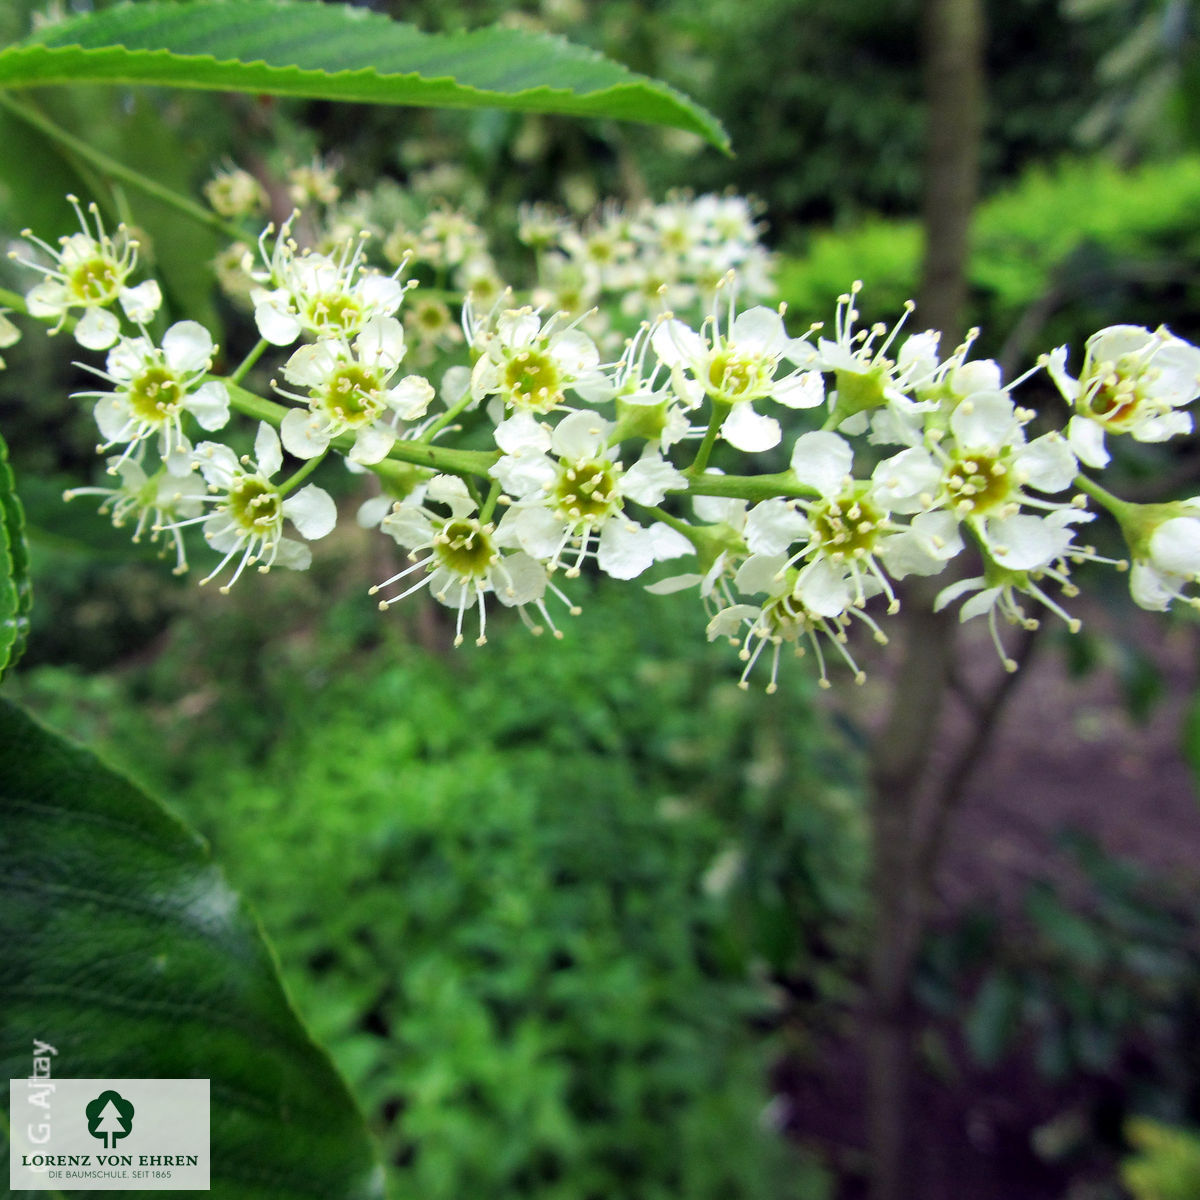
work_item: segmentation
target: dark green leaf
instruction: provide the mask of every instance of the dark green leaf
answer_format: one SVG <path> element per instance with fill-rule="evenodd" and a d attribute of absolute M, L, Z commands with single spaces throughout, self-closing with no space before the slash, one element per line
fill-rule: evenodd
<path fill-rule="evenodd" d="M 997 971 L 988 975 L 981 986 L 965 1022 L 966 1035 L 973 1055 L 978 1062 L 987 1067 L 995 1066 L 1004 1055 L 1016 1030 L 1022 1002 L 1022 990 L 1018 981 L 1006 972 Z"/>
<path fill-rule="evenodd" d="M 89 753 L 68 744 L 7 702 L 0 701 L 0 943 L 6 948 L 0 968 L 0 1053 L 9 1078 L 26 1076 L 34 1036 L 56 1046 L 55 1071 L 65 1078 L 207 1078 L 212 1081 L 212 1192 L 226 1200 L 368 1200 L 382 1196 L 381 1178 L 363 1125 L 343 1082 L 298 1022 L 278 982 L 275 964 L 257 929 L 195 834 Z"/>
<path fill-rule="evenodd" d="M 696 133 L 723 150 L 729 141 L 714 117 L 680 93 L 557 37 L 495 27 L 462 34 L 428 34 L 362 8 L 287 0 L 194 0 L 186 4 L 150 1 L 124 5 L 50 26 L 0 53 L 0 88 L 84 82 L 147 84 L 310 97 L 371 103 L 470 108 L 493 107 L 629 120 L 673 126 Z"/>
<path fill-rule="evenodd" d="M 22 653 L 28 633 L 32 596 L 27 545 L 25 540 L 23 511 L 15 490 L 13 475 L 8 462 L 6 443 L 0 437 L 0 676 Z"/>

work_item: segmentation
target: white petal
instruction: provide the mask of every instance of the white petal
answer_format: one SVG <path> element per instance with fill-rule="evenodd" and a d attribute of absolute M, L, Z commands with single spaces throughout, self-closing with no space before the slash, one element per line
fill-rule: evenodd
<path fill-rule="evenodd" d="M 318 539 L 328 534 L 335 527 L 337 515 L 336 507 L 331 497 L 319 486 L 309 484 L 283 502 L 283 511 L 301 535 L 310 540 Z"/>
<path fill-rule="evenodd" d="M 217 381 L 210 381 L 203 384 L 186 399 L 184 407 L 191 412 L 203 429 L 211 432 L 223 428 L 228 421 L 230 405 L 228 391 L 224 383 Z"/>
<path fill-rule="evenodd" d="M 668 491 L 683 489 L 687 486 L 687 479 L 671 464 L 656 454 L 648 454 L 632 466 L 618 481 L 618 491 L 624 496 L 644 505 L 656 505 L 662 502 Z"/>
<path fill-rule="evenodd" d="M 643 573 L 654 562 L 654 539 L 649 530 L 635 525 L 631 528 L 626 519 L 620 516 L 616 516 L 606 521 L 601 531 L 597 552 L 597 562 L 601 569 L 613 578 L 622 579 L 632 579 Z"/>
<path fill-rule="evenodd" d="M 1189 517 L 1175 517 L 1160 524 L 1150 538 L 1149 546 L 1150 556 L 1154 567 L 1169 574 L 1191 578 L 1200 574 L 1200 519 Z"/>
<path fill-rule="evenodd" d="M 106 443 L 121 440 L 128 440 L 134 432 L 130 429 L 130 411 L 127 403 L 123 397 L 111 395 L 104 395 L 96 402 L 93 414 L 100 432 Z"/>
<path fill-rule="evenodd" d="M 793 542 L 809 531 L 809 524 L 806 517 L 782 499 L 775 498 L 761 502 L 751 509 L 746 521 L 744 534 L 747 546 L 753 554 L 784 555 Z"/>
<path fill-rule="evenodd" d="M 282 467 L 282 454 L 279 436 L 273 427 L 265 422 L 260 422 L 255 441 L 255 459 L 261 472 L 268 477 L 272 476 Z"/>
<path fill-rule="evenodd" d="M 964 602 L 960 610 L 959 617 L 960 622 L 965 622 L 978 616 L 982 616 L 989 612 L 1001 595 L 1001 587 L 984 588 L 975 596 Z"/>
<path fill-rule="evenodd" d="M 330 442 L 330 428 L 327 423 L 307 410 L 291 409 L 284 417 L 281 423 L 280 432 L 282 442 L 289 454 L 302 459 L 310 459 L 318 456 L 327 450 Z"/>
<path fill-rule="evenodd" d="M 551 449 L 550 431 L 529 412 L 520 412 L 495 426 L 495 440 L 498 447 L 507 455 L 520 456 L 526 454 L 543 454 Z"/>
<path fill-rule="evenodd" d="M 554 452 L 565 460 L 578 461 L 600 457 L 605 449 L 608 437 L 614 426 L 593 412 L 580 410 L 564 418 L 555 429 L 551 437 L 551 442 Z"/>
<path fill-rule="evenodd" d="M 654 559 L 657 562 L 665 561 L 695 553 L 695 548 L 691 541 L 683 534 L 662 522 L 656 522 L 648 528 L 652 539 Z"/>
<path fill-rule="evenodd" d="M 1130 578 L 1131 597 L 1140 607 L 1152 611 L 1167 611 L 1172 600 L 1178 593 L 1178 586 L 1183 581 L 1175 581 L 1176 586 L 1148 563 L 1136 560 L 1131 567 Z"/>
<path fill-rule="evenodd" d="M 158 283 L 153 280 L 148 280 L 130 289 L 123 289 L 118 297 L 122 308 L 131 321 L 143 325 L 149 322 L 162 304 L 162 294 Z"/>
<path fill-rule="evenodd" d="M 781 427 L 775 419 L 758 414 L 748 402 L 733 406 L 721 427 L 721 436 L 734 447 L 747 453 L 754 453 L 768 450 L 779 444 L 781 437 Z"/>
<path fill-rule="evenodd" d="M 55 280 L 46 280 L 32 287 L 26 294 L 26 304 L 30 315 L 40 319 L 57 317 L 66 311 L 69 305 L 70 299 L 65 285 Z"/>
<path fill-rule="evenodd" d="M 383 427 L 370 427 L 359 430 L 352 448 L 347 456 L 350 461 L 365 465 L 371 465 L 382 461 L 388 454 L 397 439 L 393 430 Z"/>
<path fill-rule="evenodd" d="M 707 354 L 707 348 L 702 338 L 683 322 L 676 319 L 669 319 L 656 325 L 651 335 L 651 344 L 658 358 L 669 367 L 682 366 L 703 361 Z"/>
<path fill-rule="evenodd" d="M 565 374 L 574 379 L 599 363 L 599 353 L 592 339 L 578 329 L 564 331 L 551 338 L 548 350 L 550 357 Z"/>
<path fill-rule="evenodd" d="M 818 560 L 802 572 L 797 585 L 797 593 L 806 608 L 816 615 L 824 617 L 834 617 L 844 612 L 851 602 L 851 590 L 843 572 L 826 560 Z"/>
<path fill-rule="evenodd" d="M 113 345 L 119 335 L 120 324 L 118 318 L 112 313 L 106 310 L 97 308 L 89 308 L 74 330 L 75 339 L 81 345 L 90 350 L 103 350 Z"/>
<path fill-rule="evenodd" d="M 775 382 L 770 395 L 775 401 L 793 409 L 808 409 L 821 405 L 825 398 L 824 376 L 818 371 L 811 371 L 790 374 Z"/>
<path fill-rule="evenodd" d="M 1105 447 L 1104 431 L 1102 426 L 1093 420 L 1081 415 L 1075 415 L 1069 420 L 1067 436 L 1071 448 L 1079 460 L 1088 466 L 1098 469 L 1105 467 L 1111 458 Z"/>
<path fill-rule="evenodd" d="M 707 627 L 707 635 L 709 642 L 720 638 L 727 638 L 740 633 L 746 621 L 752 621 L 760 615 L 761 610 L 751 605 L 740 604 L 721 610 L 711 619 Z"/>
<path fill-rule="evenodd" d="M 1049 433 L 1033 440 L 1014 455 L 1014 461 L 1028 486 L 1043 492 L 1053 493 L 1065 490 L 1071 486 L 1078 472 L 1078 464 L 1070 443 L 1059 434 Z"/>
<path fill-rule="evenodd" d="M 273 293 L 268 298 L 256 303 L 254 318 L 261 337 L 272 345 L 283 346 L 291 345 L 299 336 L 302 328 L 295 315 L 288 311 L 286 293 L 280 292 L 278 300 Z"/>
<path fill-rule="evenodd" d="M 281 538 L 277 545 L 272 566 L 295 570 L 305 570 L 310 567 L 312 559 L 311 550 L 307 545 L 289 538 Z"/>
<path fill-rule="evenodd" d="M 489 573 L 497 599 L 506 606 L 522 605 L 538 599 L 544 594 L 548 577 L 543 565 L 524 552 L 518 552 L 504 557 L 499 565 Z"/>
<path fill-rule="evenodd" d="M 800 436 L 794 445 L 791 457 L 791 469 L 801 483 L 814 488 L 823 497 L 835 496 L 842 490 L 852 469 L 853 451 L 848 442 L 836 433 L 825 431 L 815 431 Z"/>
<path fill-rule="evenodd" d="M 782 352 L 788 341 L 782 318 L 777 310 L 759 306 L 746 311 L 735 317 L 731 327 L 730 340 L 738 349 L 765 356 L 773 356 Z"/>
<path fill-rule="evenodd" d="M 1001 565 L 1011 570 L 1024 571 L 1048 565 L 1064 552 L 1071 540 L 1071 531 L 1067 528 L 1051 525 L 1044 518 L 1022 513 L 1008 518 L 989 520 L 986 526 L 990 552 Z"/>
<path fill-rule="evenodd" d="M 395 386 L 389 389 L 384 395 L 385 403 L 404 420 L 416 420 L 424 416 L 435 395 L 432 385 L 423 377 L 411 375 L 405 377 Z"/>
<path fill-rule="evenodd" d="M 685 575 L 672 576 L 646 586 L 646 591 L 658 595 L 667 595 L 697 587 L 702 583 L 702 576 L 698 574 L 683 574 Z"/>
<path fill-rule="evenodd" d="M 960 447 L 969 450 L 982 450 L 1004 446 L 1019 441 L 1020 426 L 1015 414 L 1015 406 L 1007 393 L 1000 391 L 990 391 L 971 394 L 961 401 L 950 416 L 951 429 Z"/>
<path fill-rule="evenodd" d="M 363 528 L 372 528 L 378 526 L 387 514 L 391 511 L 394 501 L 391 496 L 384 494 L 367 499 L 361 504 L 356 515 L 356 523 Z"/>
<path fill-rule="evenodd" d="M 163 354 L 167 365 L 176 372 L 189 373 L 209 369 L 213 351 L 213 342 L 208 330 L 197 322 L 188 320 L 175 323 L 164 335 L 162 343 Z"/>
<path fill-rule="evenodd" d="M 785 569 L 787 560 L 785 554 L 777 555 L 753 555 L 746 560 L 737 571 L 735 578 L 735 584 L 740 591 L 749 594 L 778 591 L 780 583 L 780 575 Z"/>

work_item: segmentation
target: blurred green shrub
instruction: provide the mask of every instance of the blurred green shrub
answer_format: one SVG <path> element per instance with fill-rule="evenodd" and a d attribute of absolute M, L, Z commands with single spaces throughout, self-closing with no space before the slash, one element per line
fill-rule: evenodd
<path fill-rule="evenodd" d="M 841 977 L 827 965 L 854 939 L 865 858 L 854 754 L 809 711 L 803 671 L 791 671 L 784 698 L 743 693 L 703 639 L 701 617 L 687 600 L 598 588 L 562 643 L 548 645 L 498 621 L 491 646 L 471 653 L 426 656 L 360 598 L 336 600 L 339 568 L 318 563 L 309 594 L 269 587 L 243 610 L 234 596 L 176 619 L 170 645 L 146 670 L 88 677 L 46 666 L 24 677 L 21 698 L 108 750 L 178 803 L 213 842 L 231 877 L 258 909 L 301 1010 L 347 1076 L 383 1141 L 397 1196 L 460 1197 L 823 1200 L 831 1177 L 785 1142 L 768 1081 L 781 1023 L 802 991 L 816 1004 Z M 315 622 L 308 604 L 320 593 L 332 598 Z"/>
<path fill-rule="evenodd" d="M 1176 1129 L 1148 1119 L 1135 1119 L 1127 1123 L 1126 1136 L 1138 1152 L 1122 1162 L 1120 1174 L 1123 1183 L 1137 1200 L 1191 1200 L 1200 1195 L 1200 1136 L 1190 1130 Z"/>
<path fill-rule="evenodd" d="M 1120 1080 L 1122 1110 L 1149 1111 L 1175 1121 L 1196 1120 L 1200 1066 L 1195 1053 L 1200 1023 L 1200 926 L 1194 908 L 1194 883 L 1166 878 L 1132 862 L 1112 856 L 1082 833 L 1061 837 L 1074 876 L 1064 883 L 1034 882 L 1024 898 L 1025 929 L 1005 935 L 994 913 L 974 910 L 929 940 L 917 987 L 918 996 L 931 1012 L 959 1024 L 971 1056 L 984 1068 L 995 1067 L 1011 1055 L 1028 1049 L 1039 1072 L 1052 1083 L 1081 1078 Z"/>
<path fill-rule="evenodd" d="M 1096 275 L 1121 278 L 1123 263 L 1156 259 L 1170 269 L 1156 272 L 1161 278 L 1193 284 L 1200 252 L 1200 158 L 1191 156 L 1125 171 L 1101 159 L 1065 161 L 1053 169 L 1034 168 L 1016 186 L 983 202 L 977 212 L 970 269 L 975 318 L 993 338 L 1009 333 L 1027 310 L 1053 290 L 1061 294 L 1056 304 L 1095 302 Z M 893 319 L 916 292 L 922 241 L 918 222 L 870 218 L 851 231 L 814 234 L 803 253 L 785 257 L 778 275 L 779 290 L 797 321 L 829 318 L 834 298 L 858 277 L 866 282 L 861 306 L 867 319 Z"/>

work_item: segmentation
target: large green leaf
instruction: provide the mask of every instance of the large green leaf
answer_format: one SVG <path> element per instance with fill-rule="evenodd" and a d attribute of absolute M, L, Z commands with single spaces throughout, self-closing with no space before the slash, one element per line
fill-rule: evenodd
<path fill-rule="evenodd" d="M 290 0 L 193 0 L 185 4 L 153 1 L 117 7 L 53 25 L 0 52 L 0 87 L 87 82 L 164 85 L 418 106 L 491 107 L 623 119 L 673 126 L 694 132 L 725 150 L 728 139 L 714 116 L 668 86 L 635 74 L 590 50 L 555 37 L 506 28 L 492 28 L 461 34 L 428 34 L 365 9 Z"/>
<path fill-rule="evenodd" d="M 8 460 L 6 443 L 0 437 L 0 676 L 22 653 L 27 636 L 32 599 L 28 553 L 25 537 L 23 511 L 15 490 L 13 475 Z"/>
<path fill-rule="evenodd" d="M 207 1078 L 211 1079 L 212 1193 L 224 1200 L 367 1200 L 382 1196 L 382 1176 L 348 1089 L 296 1019 L 278 981 L 275 964 L 257 929 L 194 833 L 88 752 L 72 746 L 0 700 L 0 993 L 0 1061 L 10 1079 L 28 1076 L 33 1037 L 55 1045 L 54 1072 L 62 1078 Z"/>

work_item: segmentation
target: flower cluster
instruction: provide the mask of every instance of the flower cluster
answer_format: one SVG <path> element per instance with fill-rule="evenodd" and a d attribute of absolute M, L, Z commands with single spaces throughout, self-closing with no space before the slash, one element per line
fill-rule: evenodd
<path fill-rule="evenodd" d="M 671 562 L 650 592 L 695 591 L 707 615 L 707 635 L 738 647 L 745 686 L 760 663 L 768 690 L 774 690 L 784 652 L 813 655 L 823 685 L 833 658 L 861 680 L 853 629 L 883 642 L 909 576 L 943 577 L 936 607 L 958 605 L 962 620 L 983 616 L 1006 666 L 1001 623 L 1035 624 L 1041 608 L 1079 627 L 1063 603 L 1079 591 L 1072 572 L 1083 561 L 1128 565 L 1099 555 L 1083 534 L 1101 510 L 1114 517 L 1129 550 L 1133 599 L 1151 610 L 1200 601 L 1200 500 L 1140 506 L 1119 499 L 1084 472 L 1105 466 L 1113 439 L 1159 442 L 1191 431 L 1188 407 L 1200 393 L 1200 350 L 1167 331 L 1116 325 L 1089 339 L 1076 378 L 1065 346 L 1047 353 L 1027 376 L 1006 383 L 996 362 L 971 357 L 975 335 L 948 349 L 935 332 L 910 329 L 911 305 L 892 326 L 859 324 L 859 283 L 837 300 L 831 324 L 789 329 L 785 309 L 756 302 L 768 286 L 753 208 L 738 197 L 680 198 L 630 211 L 607 207 L 582 228 L 539 208 L 522 213 L 521 235 L 539 256 L 542 282 L 520 295 L 498 281 L 472 288 L 495 268 L 476 225 L 443 208 L 413 236 L 348 229 L 327 169 L 316 163 L 294 185 L 330 208 L 325 228 L 298 213 L 258 235 L 259 258 L 241 254 L 259 344 L 229 376 L 213 373 L 220 354 L 209 331 L 189 319 L 149 332 L 162 295 L 154 281 L 136 282 L 136 243 L 76 205 L 81 228 L 54 248 L 30 238 L 43 279 L 26 296 L 27 313 L 69 327 L 83 348 L 108 352 L 90 400 L 115 486 L 73 490 L 99 496 L 115 523 L 165 541 L 186 570 L 186 529 L 199 525 L 227 591 L 250 567 L 306 569 L 312 541 L 332 532 L 338 515 L 328 493 L 307 478 L 332 456 L 376 478 L 378 494 L 360 504 L 358 523 L 382 531 L 406 556 L 398 571 L 369 589 L 384 610 L 423 590 L 453 611 L 457 645 L 470 612 L 484 643 L 490 606 L 514 610 L 529 629 L 561 635 L 554 613 L 578 613 L 569 583 L 587 569 L 629 581 Z M 589 304 L 607 295 L 641 298 L 614 307 L 645 316 L 616 353 L 608 351 L 607 326 L 545 284 L 572 275 Z M 250 219 L 262 203 L 254 180 L 230 168 L 208 188 L 221 212 Z M 1042 369 L 1043 393 L 1060 392 L 1062 420 L 1048 422 L 1014 394 Z M 244 390 L 243 381 L 271 346 L 283 351 L 270 398 Z M 419 259 L 451 270 L 456 290 L 422 288 L 405 275 Z M 235 413 L 257 421 L 252 454 L 239 455 L 226 441 Z M 0 345 L 15 339 L 12 324 L 0 316 Z"/>

